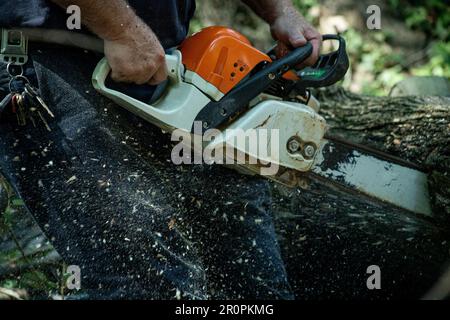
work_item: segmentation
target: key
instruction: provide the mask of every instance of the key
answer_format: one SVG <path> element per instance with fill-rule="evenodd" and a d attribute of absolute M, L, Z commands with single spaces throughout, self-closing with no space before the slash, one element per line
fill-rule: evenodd
<path fill-rule="evenodd" d="M 52 116 L 54 116 L 53 115 L 49 109 L 43 108 L 42 104 L 39 103 L 39 100 L 37 100 L 35 95 L 30 92 L 34 92 L 29 88 L 25 88 L 25 90 L 23 94 L 23 99 L 24 103 L 28 106 L 28 117 L 32 123 L 35 128 L 36 126 L 36 122 L 33 116 L 37 114 L 38 117 L 44 125 L 47 130 L 47 131 L 51 132 L 52 131 L 46 119 L 42 113 L 40 109 L 42 108 L 48 113 Z"/>
<path fill-rule="evenodd" d="M 36 125 L 36 121 L 34 117 L 37 113 L 37 108 L 32 103 L 28 101 L 29 98 L 27 97 L 27 104 L 29 105 L 29 109 L 28 116 L 29 119 L 32 123 L 35 128 L 37 127 Z"/>
<path fill-rule="evenodd" d="M 51 132 L 51 129 L 46 119 L 42 113 L 41 111 L 42 105 L 40 105 L 38 101 L 33 98 L 36 98 L 32 95 L 31 95 L 29 91 L 25 90 L 22 95 L 23 103 L 28 107 L 27 111 L 27 117 L 32 123 L 35 128 L 36 126 L 36 121 L 34 117 L 35 116 L 37 115 L 38 119 L 40 119 L 43 124 L 47 130 L 47 131 Z"/>
<path fill-rule="evenodd" d="M 21 126 L 26 126 L 27 112 L 27 111 L 24 99 L 22 95 L 18 95 L 17 100 L 17 107 L 18 105 L 17 114 L 20 127 Z"/>
<path fill-rule="evenodd" d="M 22 95 L 24 103 L 28 106 L 28 118 L 32 123 L 35 128 L 36 126 L 36 122 L 33 116 L 33 115 L 37 115 L 48 131 L 51 132 L 51 129 L 44 115 L 42 114 L 41 109 L 44 109 L 50 116 L 54 117 L 50 110 L 48 108 L 44 108 L 43 106 L 36 97 L 33 93 L 36 93 L 29 88 L 25 88 L 25 90 Z"/>
<path fill-rule="evenodd" d="M 16 104 L 16 116 L 18 121 L 18 125 L 21 126 L 25 126 L 26 124 L 26 111 L 24 103 L 24 99 L 22 95 L 18 94 L 15 94 L 12 101 Z"/>
<path fill-rule="evenodd" d="M 34 128 L 36 128 L 36 122 L 31 112 L 28 116 L 33 125 Z"/>
<path fill-rule="evenodd" d="M 51 129 L 47 122 L 42 114 L 38 109 L 37 111 L 38 115 L 43 123 L 47 130 L 47 131 L 51 132 Z"/>
<path fill-rule="evenodd" d="M 55 118 L 54 114 L 52 112 L 48 106 L 43 100 L 40 96 L 37 90 L 38 89 L 33 88 L 30 84 L 25 84 L 25 93 L 30 96 L 31 100 L 33 100 L 37 101 L 40 106 L 53 118 Z"/>

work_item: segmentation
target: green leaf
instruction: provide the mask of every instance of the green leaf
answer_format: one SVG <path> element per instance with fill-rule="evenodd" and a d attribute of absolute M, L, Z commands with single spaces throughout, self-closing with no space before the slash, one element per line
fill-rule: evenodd
<path fill-rule="evenodd" d="M 28 272 L 22 275 L 20 283 L 20 287 L 23 288 L 27 288 L 41 290 L 45 290 L 47 291 L 58 288 L 57 284 L 49 280 L 48 278 L 43 272 L 39 271 L 31 271 L 33 272 Z"/>
<path fill-rule="evenodd" d="M 13 198 L 11 202 L 12 204 L 12 205 L 16 207 L 25 206 L 25 204 L 23 200 L 19 198 L 14 198 L 14 200 Z"/>

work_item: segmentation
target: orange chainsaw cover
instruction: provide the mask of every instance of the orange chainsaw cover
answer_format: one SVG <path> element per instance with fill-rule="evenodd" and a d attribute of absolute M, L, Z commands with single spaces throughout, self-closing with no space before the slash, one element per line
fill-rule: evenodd
<path fill-rule="evenodd" d="M 224 94 L 226 94 L 232 89 L 260 63 L 264 61 L 272 62 L 269 56 L 254 48 L 246 37 L 230 28 L 215 26 L 206 28 L 188 38 L 180 45 L 180 49 L 186 69 L 195 73 L 206 81 L 211 84 Z"/>

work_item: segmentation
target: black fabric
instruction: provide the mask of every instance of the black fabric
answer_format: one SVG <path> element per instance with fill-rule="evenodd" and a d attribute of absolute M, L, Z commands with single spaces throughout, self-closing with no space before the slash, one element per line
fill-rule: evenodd
<path fill-rule="evenodd" d="M 177 46 L 187 35 L 189 28 L 189 23 L 195 10 L 195 0 L 128 0 L 129 4 L 135 9 L 137 14 L 150 26 L 159 38 L 162 44 L 166 48 L 171 48 Z M 0 27 L 36 27 L 47 28 L 66 29 L 66 21 L 69 16 L 59 7 L 49 0 L 2 0 L 0 3 Z M 84 26 L 82 32 L 88 32 Z"/>
<path fill-rule="evenodd" d="M 271 208 L 271 195 L 265 179 L 244 176 L 222 167 L 202 165 L 178 167 L 172 164 L 170 157 L 172 149 L 169 136 L 97 94 L 91 86 L 91 73 L 101 57 L 76 50 L 47 49 L 40 47 L 32 56 L 42 96 L 57 117 L 49 123 L 53 132 L 48 132 L 43 126 L 18 128 L 13 115 L 3 116 L 0 121 L 0 172 L 7 176 L 66 263 L 80 266 L 82 273 L 82 297 L 107 299 L 124 298 L 170 299 L 179 297 L 192 299 L 205 298 L 230 299 L 246 298 L 265 299 L 293 299 L 275 235 Z M 0 71 L 6 72 L 3 64 Z"/>

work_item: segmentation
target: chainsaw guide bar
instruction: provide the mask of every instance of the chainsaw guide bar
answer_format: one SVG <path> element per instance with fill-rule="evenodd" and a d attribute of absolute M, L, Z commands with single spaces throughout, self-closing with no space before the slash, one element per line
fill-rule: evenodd
<path fill-rule="evenodd" d="M 314 166 L 311 171 L 307 174 L 310 179 L 336 187 L 344 191 L 361 194 L 375 200 L 391 204 L 406 210 L 424 215 L 431 216 L 432 212 L 429 200 L 428 182 L 427 173 L 413 164 L 402 161 L 387 154 L 339 139 L 328 138 L 324 143 Z"/>
<path fill-rule="evenodd" d="M 303 172 L 288 168 L 280 168 L 278 174 L 271 176 L 267 176 L 268 179 L 291 188 L 296 187 L 303 189 L 308 189 L 311 182 L 315 182 L 346 193 L 356 194 L 364 197 L 371 201 L 389 204 L 408 211 L 428 216 L 432 215 L 428 188 L 427 173 L 415 165 L 376 150 L 340 139 L 328 136 L 324 142 L 321 149 L 311 170 L 307 172 Z M 240 165 L 238 171 L 244 174 L 258 175 L 260 171 L 261 165 Z"/>

